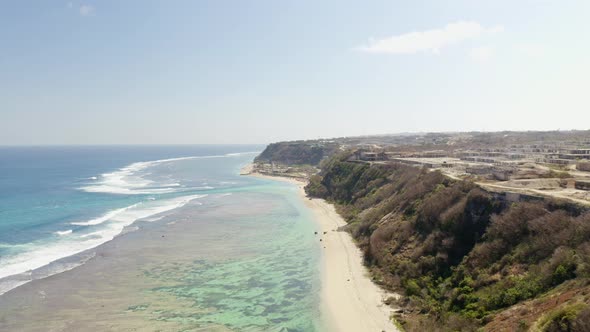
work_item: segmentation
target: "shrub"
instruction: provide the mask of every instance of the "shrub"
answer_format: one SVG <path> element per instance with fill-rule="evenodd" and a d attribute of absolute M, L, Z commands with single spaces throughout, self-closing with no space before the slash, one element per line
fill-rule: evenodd
<path fill-rule="evenodd" d="M 543 320 L 540 325 L 542 331 L 549 332 L 578 332 L 587 331 L 588 325 L 582 325 L 588 317 L 589 313 L 587 304 L 577 303 L 557 310 L 551 313 L 545 318 Z"/>
<path fill-rule="evenodd" d="M 551 272 L 551 276 L 549 280 L 551 286 L 555 286 L 560 284 L 567 280 L 571 279 L 575 277 L 576 265 L 576 258 L 575 251 L 569 248 L 565 247 L 557 248 L 549 260 L 547 264 L 547 269 Z"/>
<path fill-rule="evenodd" d="M 513 245 L 519 242 L 524 236 L 528 235 L 528 221 L 545 215 L 547 212 L 542 203 L 520 203 L 510 208 L 504 214 L 493 216 L 491 224 L 487 231 L 486 236 L 491 239 L 501 239 L 506 242 Z"/>
<path fill-rule="evenodd" d="M 421 289 L 420 287 L 415 280 L 411 279 L 410 279 L 405 282 L 405 291 L 407 296 L 416 296 L 420 294 L 421 293 Z"/>
<path fill-rule="evenodd" d="M 552 277 L 552 284 L 554 285 L 558 285 L 562 283 L 567 280 L 571 279 L 575 277 L 575 265 L 571 264 L 567 264 L 569 265 L 559 265 L 554 271 Z"/>

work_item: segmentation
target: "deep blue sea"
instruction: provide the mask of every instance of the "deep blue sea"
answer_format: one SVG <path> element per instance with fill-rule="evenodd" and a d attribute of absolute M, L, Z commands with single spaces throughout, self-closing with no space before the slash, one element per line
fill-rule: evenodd
<path fill-rule="evenodd" d="M 81 262 L 64 261 L 61 265 L 50 263 L 97 246 L 112 239 L 139 218 L 148 218 L 179 207 L 192 200 L 239 187 L 244 184 L 236 182 L 236 175 L 240 167 L 252 159 L 263 146 L 211 146 L 196 146 L 112 146 L 74 147 L 70 146 L 38 147 L 0 147 L 0 294 L 31 279 L 43 277 L 71 267 Z M 245 183 L 249 179 L 238 179 Z"/>

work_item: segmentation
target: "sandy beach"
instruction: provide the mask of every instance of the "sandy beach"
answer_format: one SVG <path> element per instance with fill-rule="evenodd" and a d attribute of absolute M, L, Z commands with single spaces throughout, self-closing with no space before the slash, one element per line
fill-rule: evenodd
<path fill-rule="evenodd" d="M 280 181 L 286 181 L 297 185 L 301 198 L 313 212 L 318 226 L 318 240 L 322 241 L 322 252 L 320 309 L 327 328 L 331 331 L 347 332 L 374 331 L 399 331 L 390 319 L 392 309 L 383 303 L 384 299 L 389 295 L 370 280 L 368 273 L 362 262 L 362 253 L 348 233 L 336 229 L 347 224 L 335 210 L 334 206 L 321 199 L 308 199 L 303 188 L 305 183 L 297 179 L 269 176 L 251 172 L 251 168 L 248 169 L 247 175 Z"/>

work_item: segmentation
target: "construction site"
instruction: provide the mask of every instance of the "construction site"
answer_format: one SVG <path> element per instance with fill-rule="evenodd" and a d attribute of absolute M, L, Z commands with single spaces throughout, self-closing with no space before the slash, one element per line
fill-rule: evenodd
<path fill-rule="evenodd" d="M 568 199 L 585 204 L 590 204 L 590 149 L 588 145 L 580 146 L 557 144 L 533 144 L 531 145 L 516 145 L 505 147 L 493 147 L 469 149 L 460 148 L 455 150 L 403 151 L 403 147 L 396 147 L 394 151 L 386 146 L 373 146 L 369 148 L 358 148 L 349 160 L 353 161 L 373 163 L 398 163 L 440 171 L 451 178 L 472 180 L 487 190 L 500 192 L 507 191 L 518 194 L 549 196 L 564 199 Z"/>
<path fill-rule="evenodd" d="M 550 197 L 565 199 L 590 206 L 590 131 L 552 131 L 550 132 L 475 132 L 453 133 L 425 133 L 335 138 L 304 141 L 281 142 L 271 145 L 274 149 L 268 149 L 255 160 L 255 171 L 265 174 L 285 176 L 303 179 L 308 178 L 319 171 L 322 160 L 328 160 L 331 155 L 341 152 L 348 154 L 348 161 L 362 163 L 398 163 L 431 170 L 438 170 L 450 178 L 471 180 L 490 192 L 505 194 L 518 201 L 520 196 L 535 197 Z"/>

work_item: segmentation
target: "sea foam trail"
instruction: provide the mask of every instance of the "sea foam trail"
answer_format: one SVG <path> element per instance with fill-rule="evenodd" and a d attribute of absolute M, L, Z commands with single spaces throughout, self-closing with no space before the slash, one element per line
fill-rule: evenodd
<path fill-rule="evenodd" d="M 0 295 L 7 291 L 33 279 L 30 275 L 31 271 L 38 269 L 63 258 L 78 254 L 86 250 L 91 249 L 111 240 L 118 235 L 128 226 L 136 221 L 181 207 L 193 200 L 205 197 L 208 195 L 191 195 L 141 204 L 136 204 L 123 209 L 112 211 L 112 218 L 102 221 L 109 213 L 102 217 L 95 220 L 91 225 L 95 225 L 97 220 L 104 224 L 102 229 L 91 234 L 93 236 L 73 236 L 61 237 L 58 241 L 51 243 L 31 243 L 26 246 L 21 253 L 10 257 L 0 257 Z M 59 271 L 52 274 L 63 272 Z M 6 278 L 12 276 L 15 278 Z"/>
<path fill-rule="evenodd" d="M 230 153 L 222 155 L 196 156 L 192 156 L 157 160 L 153 161 L 137 162 L 110 173 L 106 173 L 97 178 L 97 182 L 90 185 L 78 188 L 87 192 L 131 195 L 146 194 L 164 194 L 178 192 L 181 186 L 180 184 L 174 183 L 157 185 L 152 181 L 144 178 L 138 173 L 148 168 L 161 164 L 188 160 L 233 157 L 244 155 L 258 153 L 256 152 L 242 152 L 238 153 Z M 210 186 L 203 188 L 192 188 L 196 190 L 203 189 L 212 189 Z"/>
<path fill-rule="evenodd" d="M 102 216 L 88 221 L 82 222 L 72 222 L 71 225 L 86 226 L 93 225 L 97 225 L 105 222 L 111 219 L 127 210 L 131 209 L 138 206 L 143 203 L 140 202 L 129 206 L 124 208 L 118 209 L 108 212 Z"/>

